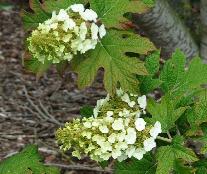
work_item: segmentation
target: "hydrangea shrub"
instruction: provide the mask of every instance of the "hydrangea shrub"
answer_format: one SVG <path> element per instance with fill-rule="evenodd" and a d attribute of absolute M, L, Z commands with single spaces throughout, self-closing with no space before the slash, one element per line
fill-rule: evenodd
<path fill-rule="evenodd" d="M 104 68 L 104 85 L 108 95 L 103 99 L 98 100 L 95 108 L 85 107 L 81 109 L 81 117 L 67 123 L 56 131 L 56 138 L 61 150 L 70 152 L 79 159 L 87 157 L 99 163 L 104 162 L 110 163 L 112 159 L 116 162 L 112 167 L 115 174 L 126 174 L 130 173 L 143 174 L 203 174 L 207 173 L 206 147 L 207 143 L 207 102 L 206 98 L 207 66 L 199 57 L 193 58 L 186 66 L 186 56 L 177 48 L 170 59 L 160 64 L 160 53 L 149 39 L 138 34 L 132 29 L 125 26 L 132 26 L 129 20 L 130 13 L 144 13 L 154 5 L 154 0 L 45 0 L 42 4 L 37 0 L 31 0 L 30 4 L 34 13 L 24 12 L 23 19 L 26 29 L 33 29 L 27 40 L 30 57 L 25 59 L 25 67 L 29 70 L 41 75 L 53 64 L 57 65 L 57 69 L 63 71 L 63 67 L 71 65 L 72 69 L 78 74 L 78 87 L 83 88 L 89 86 L 93 81 L 99 68 Z M 196 150 L 191 146 L 192 142 L 202 144 L 202 149 Z M 124 18 L 127 13 L 128 19 Z"/>

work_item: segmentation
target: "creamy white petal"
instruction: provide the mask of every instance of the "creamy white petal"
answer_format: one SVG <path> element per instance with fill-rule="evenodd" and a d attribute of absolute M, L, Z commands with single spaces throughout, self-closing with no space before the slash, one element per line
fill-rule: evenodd
<path fill-rule="evenodd" d="M 70 8 L 71 8 L 73 12 L 80 12 L 78 13 L 84 12 L 85 8 L 84 8 L 83 4 L 73 4 L 75 5 L 71 5 Z"/>
<path fill-rule="evenodd" d="M 146 123 L 144 119 L 142 118 L 137 118 L 135 122 L 136 129 L 139 131 L 143 131 L 145 129 Z"/>

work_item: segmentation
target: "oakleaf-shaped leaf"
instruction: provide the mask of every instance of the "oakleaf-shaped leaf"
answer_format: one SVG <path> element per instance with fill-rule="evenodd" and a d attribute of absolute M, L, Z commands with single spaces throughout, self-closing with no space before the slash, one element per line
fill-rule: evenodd
<path fill-rule="evenodd" d="M 170 91 L 171 90 L 177 86 L 175 85 L 179 85 L 180 80 L 184 77 L 185 69 L 184 71 L 185 65 L 185 56 L 183 52 L 177 49 L 173 54 L 171 59 L 170 59 L 165 63 L 160 75 L 160 79 L 163 83 L 161 87 L 162 87 L 162 90 L 166 93 Z"/>
<path fill-rule="evenodd" d="M 39 0 L 30 0 L 29 3 L 30 3 L 30 7 L 33 11 L 33 13 L 30 13 L 26 11 L 23 12 L 22 17 L 24 25 L 26 29 L 33 28 L 34 28 L 38 27 L 39 23 L 41 23 L 50 18 L 51 16 L 52 15 L 44 11 L 42 5 L 44 4 L 41 4 Z"/>
<path fill-rule="evenodd" d="M 163 83 L 162 84 L 162 90 L 166 93 L 171 93 L 171 95 L 175 98 L 179 96 L 183 96 L 185 94 L 187 95 L 189 92 L 192 93 L 192 90 L 199 88 L 202 84 L 206 84 L 207 82 L 207 65 L 203 63 L 201 59 L 197 57 L 198 58 L 193 58 L 189 65 L 188 69 L 185 69 L 186 57 L 180 50 L 176 50 L 171 59 L 166 62 L 160 75 L 160 79 Z"/>
<path fill-rule="evenodd" d="M 118 81 L 122 89 L 133 93 L 137 93 L 138 87 L 138 81 L 135 74 L 142 75 L 147 75 L 147 72 L 143 62 L 139 61 L 138 58 L 126 56 L 126 52 L 132 52 L 142 54 L 146 54 L 150 51 L 154 50 L 155 48 L 151 42 L 146 38 L 140 36 L 126 31 L 108 30 L 106 35 L 97 45 L 95 49 L 88 52 L 84 55 L 86 57 L 78 57 L 74 59 L 76 61 L 72 64 L 74 69 L 78 74 L 78 84 L 80 88 L 82 88 L 90 85 L 93 81 L 97 71 L 99 68 L 103 67 L 105 71 L 104 78 L 104 82 L 105 88 L 110 94 L 114 94 L 116 89 Z"/>
<path fill-rule="evenodd" d="M 175 104 L 174 103 L 170 98 L 169 96 L 163 96 L 160 103 L 158 103 L 152 99 L 148 101 L 147 111 L 152 115 L 151 122 L 156 123 L 154 122 L 158 121 L 161 123 L 162 127 L 162 131 L 165 132 L 166 132 L 174 126 L 175 126 L 175 123 L 179 117 L 183 114 L 186 109 L 186 107 L 175 108 Z"/>
<path fill-rule="evenodd" d="M 177 159 L 183 159 L 184 161 L 189 163 L 194 162 L 198 160 L 195 154 L 191 149 L 184 147 L 184 142 L 180 142 L 180 139 L 183 137 L 177 136 L 174 140 L 172 145 L 164 146 L 158 148 L 156 156 L 157 156 L 158 163 L 157 167 L 156 174 L 167 174 L 173 171 L 173 168 L 175 163 Z M 176 140 L 179 139 L 179 141 Z"/>
<path fill-rule="evenodd" d="M 142 160 L 138 160 L 134 158 L 133 158 L 129 161 L 117 162 L 115 166 L 115 174 L 155 174 L 156 169 L 156 165 L 155 161 L 152 156 L 148 153 L 149 154 L 145 154 L 143 159 Z"/>
<path fill-rule="evenodd" d="M 144 3 L 143 0 L 89 0 L 91 7 L 94 11 L 96 11 L 102 23 L 107 27 L 116 27 L 120 28 L 120 23 L 126 22 L 127 20 L 123 15 L 128 12 L 136 13 L 140 13 L 145 12 L 151 7 L 153 6 L 153 2 L 149 3 L 149 0 Z"/>
<path fill-rule="evenodd" d="M 33 145 L 29 145 L 23 150 L 21 152 L 6 159 L 0 163 L 0 173 L 3 174 L 58 174 L 60 173 L 58 169 L 53 167 L 48 167 L 44 166 L 41 162 L 42 161 L 42 157 L 38 154 L 38 150 L 37 146 Z"/>
<path fill-rule="evenodd" d="M 160 65 L 159 63 L 160 57 L 160 53 L 158 50 L 147 57 L 145 61 L 145 66 L 149 74 L 146 76 L 141 76 L 137 78 L 140 80 L 140 91 L 142 94 L 146 94 L 153 91 L 153 90 L 157 88 L 161 85 L 162 81 L 161 82 L 158 78 L 154 77 L 155 75 L 159 70 Z"/>
<path fill-rule="evenodd" d="M 191 112 L 187 115 L 189 123 L 190 123 L 192 127 L 199 127 L 202 123 L 207 122 L 207 91 L 205 90 L 204 90 L 197 96 L 199 96 L 197 100 L 198 101 L 195 101 L 194 105 L 191 110 Z"/>

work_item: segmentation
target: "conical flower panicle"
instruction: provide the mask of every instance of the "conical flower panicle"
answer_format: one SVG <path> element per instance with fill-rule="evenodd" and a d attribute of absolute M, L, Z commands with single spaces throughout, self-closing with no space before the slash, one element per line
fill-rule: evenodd
<path fill-rule="evenodd" d="M 65 150 L 73 149 L 73 156 L 80 158 L 83 154 L 88 155 L 92 159 L 96 161 L 102 161 L 107 160 L 110 158 L 117 159 L 120 161 L 133 157 L 138 158 L 136 159 L 141 160 L 146 152 L 151 151 L 156 145 L 155 139 L 161 131 L 161 126 L 160 122 L 156 122 L 154 126 L 147 124 L 142 116 L 145 114 L 145 109 L 147 105 L 146 96 L 142 96 L 140 97 L 136 95 L 124 93 L 122 90 L 117 90 L 117 96 L 111 99 L 108 95 L 105 99 L 98 100 L 95 108 L 94 109 L 94 113 L 90 118 L 76 119 L 70 123 L 66 123 L 65 127 L 57 131 L 56 136 L 61 149 Z"/>
<path fill-rule="evenodd" d="M 95 49 L 96 45 L 100 39 L 106 35 L 106 31 L 104 25 L 97 24 L 98 15 L 93 10 L 89 9 L 85 9 L 82 4 L 75 4 L 66 9 L 61 9 L 57 15 L 55 11 L 52 13 L 52 17 L 43 23 L 39 24 L 38 28 L 32 32 L 32 34 L 27 40 L 29 45 L 28 47 L 34 58 L 38 59 L 40 62 L 44 63 L 46 59 L 54 63 L 58 63 L 65 60 L 70 61 L 72 60 L 74 56 L 78 53 L 83 54 L 89 50 Z"/>

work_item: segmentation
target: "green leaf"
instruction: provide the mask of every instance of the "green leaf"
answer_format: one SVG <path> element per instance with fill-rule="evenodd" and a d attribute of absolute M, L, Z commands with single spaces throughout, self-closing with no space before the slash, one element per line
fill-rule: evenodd
<path fill-rule="evenodd" d="M 66 9 L 70 6 L 74 4 L 80 4 L 78 3 L 85 4 L 86 2 L 86 0 L 45 0 L 44 3 L 44 7 L 45 11 L 49 12 L 47 13 L 52 13 L 54 11 L 59 11 L 61 9 Z"/>
<path fill-rule="evenodd" d="M 160 53 L 161 52 L 157 51 L 147 57 L 145 61 L 145 66 L 149 74 L 150 75 L 145 76 L 141 76 L 137 78 L 140 80 L 140 91 L 142 94 L 146 94 L 153 91 L 154 89 L 158 88 L 161 84 L 162 83 L 159 79 L 155 78 L 154 79 L 155 74 L 159 71 L 160 64 L 159 63 L 160 57 Z"/>
<path fill-rule="evenodd" d="M 3 174 L 60 174 L 59 170 L 56 168 L 52 167 L 48 167 L 44 166 L 41 162 L 42 161 L 42 157 L 38 154 L 38 150 L 37 146 L 33 145 L 29 145 L 23 150 L 21 152 L 6 159 L 0 163 L 0 173 Z"/>
<path fill-rule="evenodd" d="M 32 58 L 28 59 L 24 59 L 24 67 L 28 70 L 34 73 L 36 73 L 37 78 L 38 78 L 43 75 L 43 73 L 47 71 L 51 65 L 52 63 L 46 59 L 46 62 L 45 60 L 44 64 L 40 62 L 36 59 L 35 58 Z"/>
<path fill-rule="evenodd" d="M 93 116 L 93 107 L 89 106 L 85 105 L 87 106 L 85 106 L 80 109 L 80 113 L 81 117 L 86 117 L 87 118 Z"/>
<path fill-rule="evenodd" d="M 43 23 L 43 22 L 51 17 L 51 14 L 50 14 L 46 12 L 45 11 L 42 6 L 44 4 L 41 4 L 39 0 L 32 0 L 28 1 L 30 2 L 30 7 L 33 11 L 33 13 L 30 13 L 26 11 L 24 11 L 22 17 L 25 28 L 28 29 L 33 28 L 31 29 L 38 27 L 39 23 Z"/>
<path fill-rule="evenodd" d="M 69 62 L 67 61 L 61 61 L 60 63 L 56 64 L 56 69 L 60 76 L 63 76 L 64 74 L 64 73 L 68 67 L 69 66 Z"/>
<path fill-rule="evenodd" d="M 160 63 L 159 64 L 160 58 L 160 51 L 155 51 L 154 53 L 148 56 L 147 57 L 145 61 L 145 65 L 149 74 L 153 76 L 154 75 L 159 71 Z"/>
<path fill-rule="evenodd" d="M 172 145 L 159 147 L 157 151 L 157 156 L 158 164 L 156 172 L 156 174 L 167 174 L 174 170 L 173 169 L 173 168 L 177 159 L 183 159 L 184 161 L 189 163 L 194 162 L 198 160 L 195 154 L 191 149 L 184 147 L 183 137 L 177 136 L 174 140 Z M 182 143 L 181 141 L 182 139 Z"/>
<path fill-rule="evenodd" d="M 103 67 L 105 71 L 104 78 L 104 82 L 105 88 L 110 94 L 114 94 L 116 90 L 117 84 L 119 82 L 122 89 L 133 93 L 137 93 L 138 89 L 138 81 L 135 74 L 142 75 L 148 75 L 145 66 L 144 68 L 144 63 L 133 57 L 127 57 L 125 52 L 132 52 L 142 54 L 146 54 L 150 51 L 155 49 L 154 45 L 147 39 L 135 34 L 126 31 L 108 30 L 107 34 L 97 45 L 95 50 L 91 50 L 84 55 L 85 57 L 78 56 L 73 64 L 73 68 L 78 74 L 78 87 L 82 88 L 90 85 L 93 81 L 98 69 Z"/>
<path fill-rule="evenodd" d="M 156 164 L 154 160 L 150 154 L 148 153 L 149 154 L 145 154 L 143 159 L 142 160 L 138 160 L 134 158 L 133 158 L 129 161 L 117 162 L 115 165 L 115 174 L 155 174 L 156 168 Z"/>
<path fill-rule="evenodd" d="M 192 108 L 190 113 L 188 115 L 188 120 L 192 127 L 197 127 L 201 125 L 203 123 L 207 122 L 207 91 L 206 90 L 202 91 L 199 95 L 199 98 L 198 99 L 194 104 L 193 108 Z"/>
<path fill-rule="evenodd" d="M 155 4 L 155 0 L 143 0 L 141 1 L 150 7 L 153 7 Z"/>
<path fill-rule="evenodd" d="M 103 169 L 107 167 L 109 165 L 109 161 L 102 161 L 100 162 L 99 163 L 99 164 Z"/>
<path fill-rule="evenodd" d="M 172 99 L 168 96 L 163 96 L 160 103 L 158 103 L 152 99 L 148 101 L 148 105 L 147 108 L 148 112 L 152 115 L 152 118 L 149 120 L 154 123 L 157 121 L 159 121 L 160 122 L 162 126 L 162 130 L 163 132 L 167 132 L 170 129 L 175 126 L 175 123 L 177 120 L 184 112 L 187 108 L 188 107 L 185 107 L 175 108 L 175 102 L 171 100 Z"/>
<path fill-rule="evenodd" d="M 186 57 L 185 56 L 180 50 L 176 50 L 171 59 L 166 62 L 160 75 L 160 80 L 163 81 L 162 86 L 161 85 L 162 89 L 165 93 L 171 93 L 171 95 L 175 98 L 179 96 L 183 96 L 184 94 L 188 94 L 190 90 L 191 91 L 195 89 L 200 88 L 201 85 L 207 83 L 207 65 L 203 63 L 201 59 L 199 58 L 195 58 L 191 61 L 189 66 L 187 70 L 185 70 Z"/>
<path fill-rule="evenodd" d="M 128 12 L 136 13 L 140 13 L 145 12 L 153 5 L 148 3 L 143 3 L 143 1 L 139 0 L 89 0 L 91 6 L 90 8 L 97 12 L 98 15 L 100 19 L 104 24 L 107 27 L 120 27 L 120 23 L 126 22 L 127 20 L 123 15 Z"/>
<path fill-rule="evenodd" d="M 205 124 L 207 123 L 203 124 L 200 126 L 198 127 L 200 128 L 202 133 L 201 133 L 199 137 L 198 135 L 195 139 L 200 141 L 204 143 L 206 146 L 207 144 L 207 124 Z"/>
<path fill-rule="evenodd" d="M 192 167 L 186 166 L 185 166 L 181 160 L 175 160 L 174 165 L 174 173 L 177 174 L 192 174 L 193 172 L 193 171 Z"/>
<path fill-rule="evenodd" d="M 162 87 L 162 90 L 166 93 L 175 88 L 176 88 L 176 85 L 180 85 L 179 83 L 182 79 L 184 76 L 185 72 L 184 70 L 185 66 L 185 62 L 186 62 L 184 53 L 177 49 L 173 54 L 171 59 L 167 61 L 164 65 L 163 70 L 162 70 L 160 75 L 160 79 L 163 83 L 161 87 Z"/>
<path fill-rule="evenodd" d="M 200 160 L 194 163 L 193 166 L 194 168 L 195 166 L 196 170 L 195 174 L 206 174 L 207 172 L 207 161 L 205 158 L 204 160 Z"/>
<path fill-rule="evenodd" d="M 84 4 L 88 1 L 84 0 L 46 0 L 42 3 L 41 4 L 39 0 L 30 0 L 30 7 L 33 11 L 33 13 L 30 13 L 26 11 L 24 11 L 22 16 L 24 25 L 26 29 L 32 29 L 38 27 L 39 23 L 43 23 L 46 20 L 50 18 L 51 18 L 52 15 L 51 15 L 53 11 L 59 12 L 58 11 L 61 9 L 66 9 L 71 5 L 76 3 L 80 3 Z"/>

